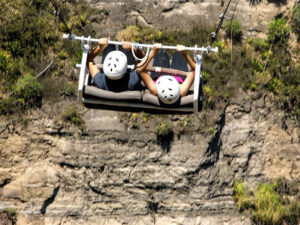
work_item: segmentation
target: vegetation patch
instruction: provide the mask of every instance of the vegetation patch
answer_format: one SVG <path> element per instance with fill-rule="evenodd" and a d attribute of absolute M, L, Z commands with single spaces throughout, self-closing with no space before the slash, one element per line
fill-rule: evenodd
<path fill-rule="evenodd" d="M 292 186 L 290 182 L 282 178 L 277 180 L 272 184 L 268 184 L 264 183 L 260 184 L 254 192 L 247 190 L 243 183 L 238 181 L 234 181 L 233 191 L 234 195 L 233 198 L 237 205 L 239 211 L 241 212 L 247 210 L 251 212 L 253 222 L 256 224 L 269 225 L 279 225 L 284 224 L 297 225 L 300 219 L 299 186 Z M 299 185 L 299 181 L 297 184 Z"/>
<path fill-rule="evenodd" d="M 166 137 L 172 135 L 173 135 L 173 126 L 171 121 L 170 120 L 166 120 L 162 119 L 158 121 L 155 127 L 155 132 L 157 136 L 162 137 Z"/>
<path fill-rule="evenodd" d="M 63 112 L 63 113 L 62 117 L 64 121 L 69 122 L 77 126 L 82 127 L 83 127 L 85 123 L 77 109 L 71 105 Z"/>
<path fill-rule="evenodd" d="M 223 26 L 223 27 L 227 37 L 232 39 L 237 42 L 240 42 L 242 38 L 242 28 L 238 20 L 236 19 L 232 19 L 234 20 L 226 21 Z"/>
<path fill-rule="evenodd" d="M 17 221 L 17 213 L 15 209 L 11 208 L 5 208 L 4 210 L 0 211 L 0 221 L 4 224 L 8 224 L 15 225 Z"/>
<path fill-rule="evenodd" d="M 298 36 L 298 42 L 300 39 L 300 3 L 297 3 L 292 10 L 292 19 L 291 17 L 292 25 L 292 29 L 294 33 Z"/>

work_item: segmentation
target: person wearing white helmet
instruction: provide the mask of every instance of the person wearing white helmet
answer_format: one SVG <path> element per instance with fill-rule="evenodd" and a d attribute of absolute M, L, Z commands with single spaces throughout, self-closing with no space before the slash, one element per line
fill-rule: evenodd
<path fill-rule="evenodd" d="M 177 52 L 174 53 L 171 67 L 168 55 L 163 50 L 159 51 L 161 48 L 161 44 L 157 44 L 159 43 L 153 45 L 151 52 L 149 53 L 149 57 L 140 63 L 141 67 L 138 67 L 137 70 L 146 86 L 149 90 L 151 94 L 158 96 L 159 100 L 164 104 L 169 105 L 178 103 L 179 99 L 187 94 L 189 89 L 193 83 L 195 74 L 195 63 L 193 59 L 187 54 L 185 50 L 185 46 L 181 45 L 177 45 Z M 188 71 L 187 62 L 190 67 L 190 71 L 186 77 L 175 75 L 168 75 L 160 73 L 154 72 L 151 73 L 151 76 L 145 72 L 145 69 L 149 63 L 154 57 L 153 66 L 166 68 L 170 67 L 179 70 Z"/>
<path fill-rule="evenodd" d="M 128 69 L 128 64 L 135 64 L 135 61 L 132 55 L 131 50 L 131 46 L 129 42 L 122 42 L 122 46 L 118 51 L 114 45 L 108 45 L 108 38 L 101 38 L 99 41 L 97 46 L 88 52 L 88 56 L 87 65 L 91 76 L 93 80 L 93 84 L 98 88 L 115 92 L 120 92 L 130 90 L 136 90 L 140 89 L 140 78 L 136 71 Z M 103 70 L 98 69 L 94 62 L 94 58 L 103 50 L 102 62 L 103 66 Z M 144 53 L 142 53 L 135 49 L 134 49 L 137 55 Z"/>

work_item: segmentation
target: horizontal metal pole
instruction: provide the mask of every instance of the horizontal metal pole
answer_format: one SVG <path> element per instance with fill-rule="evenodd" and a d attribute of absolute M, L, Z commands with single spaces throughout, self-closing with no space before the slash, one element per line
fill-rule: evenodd
<path fill-rule="evenodd" d="M 84 37 L 83 35 L 82 37 L 74 35 L 64 34 L 63 33 L 63 37 L 64 39 L 77 40 L 89 42 L 99 42 L 99 39 Z M 194 46 L 196 47 L 185 47 L 186 50 L 197 51 L 203 51 L 210 52 L 208 51 L 218 52 L 218 47 L 213 48 L 209 47 L 198 47 Z M 153 44 L 146 44 L 134 43 L 135 46 L 147 48 L 152 48 Z M 162 49 L 169 49 L 176 50 L 176 46 L 172 46 L 162 45 Z M 122 45 L 122 42 L 116 41 L 110 41 L 109 39 L 108 43 L 111 44 L 118 45 Z"/>

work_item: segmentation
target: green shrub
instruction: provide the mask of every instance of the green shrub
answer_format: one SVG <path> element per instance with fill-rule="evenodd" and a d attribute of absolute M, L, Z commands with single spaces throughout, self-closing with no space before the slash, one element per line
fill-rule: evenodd
<path fill-rule="evenodd" d="M 39 107 L 41 106 L 42 96 L 41 91 L 41 87 L 39 83 L 36 78 L 29 74 L 27 74 L 22 77 L 19 78 L 13 86 L 12 90 L 13 94 L 20 102 L 24 102 L 24 106 L 25 108 L 37 106 Z"/>
<path fill-rule="evenodd" d="M 255 58 L 253 59 L 251 59 L 252 68 L 256 71 L 258 72 L 262 72 L 263 70 L 263 65 Z"/>
<path fill-rule="evenodd" d="M 299 3 L 297 4 L 296 4 L 294 8 L 293 8 L 291 21 L 292 25 L 292 30 L 296 35 L 297 33 L 298 39 L 299 41 L 300 39 L 300 3 Z"/>
<path fill-rule="evenodd" d="M 264 51 L 268 50 L 269 46 L 268 43 L 263 40 L 264 39 L 258 38 L 254 38 L 252 41 L 253 46 L 256 51 Z"/>
<path fill-rule="evenodd" d="M 0 49 L 0 78 L 1 78 L 11 70 L 12 66 L 12 62 L 11 57 L 9 53 L 9 52 Z"/>
<path fill-rule="evenodd" d="M 20 105 L 19 107 L 18 102 L 13 96 L 9 96 L 7 97 L 2 97 L 0 100 L 0 114 L 10 115 L 19 111 L 20 109 Z"/>
<path fill-rule="evenodd" d="M 161 120 L 156 124 L 155 131 L 156 135 L 161 137 L 165 137 L 173 134 L 173 126 L 171 121 L 167 120 Z"/>
<path fill-rule="evenodd" d="M 256 84 L 252 83 L 251 83 L 249 88 L 251 91 L 255 91 L 256 89 Z"/>
<path fill-rule="evenodd" d="M 58 55 L 61 60 L 67 59 L 68 57 L 68 55 L 66 51 L 63 50 L 61 51 L 60 52 Z"/>
<path fill-rule="evenodd" d="M 239 211 L 244 211 L 244 210 L 252 208 L 253 206 L 250 196 L 247 195 L 246 190 L 243 183 L 235 180 L 234 182 L 233 191 L 233 198 L 237 205 Z"/>
<path fill-rule="evenodd" d="M 274 93 L 277 94 L 279 94 L 280 90 L 281 83 L 279 79 L 277 78 L 273 78 L 268 84 L 268 89 Z"/>
<path fill-rule="evenodd" d="M 81 117 L 76 108 L 71 105 L 63 112 L 63 113 L 62 117 L 64 121 L 68 122 L 72 122 L 71 123 L 80 127 L 82 127 L 83 126 L 85 122 L 84 121 Z"/>
<path fill-rule="evenodd" d="M 202 80 L 204 84 L 207 83 L 208 80 L 211 76 L 211 74 L 203 70 L 202 71 Z"/>
<path fill-rule="evenodd" d="M 287 208 L 283 205 L 283 200 L 274 190 L 273 186 L 268 184 L 260 184 L 257 189 L 255 193 L 254 199 L 254 203 L 256 207 L 256 210 L 252 213 L 253 219 L 255 222 L 263 224 L 268 224 L 272 225 L 281 224 L 282 220 L 284 216 L 287 212 Z"/>
<path fill-rule="evenodd" d="M 278 18 L 278 19 L 273 20 L 269 23 L 268 28 L 268 41 L 271 43 L 285 45 L 283 44 L 287 44 L 289 38 L 290 28 L 286 23 L 286 20 L 282 18 Z"/>
<path fill-rule="evenodd" d="M 234 19 L 230 21 L 226 21 L 223 26 L 224 29 L 227 37 L 232 37 L 233 40 L 239 42 L 241 41 L 242 35 L 242 29 L 240 24 L 238 20 L 236 19 Z"/>
<path fill-rule="evenodd" d="M 252 215 L 252 219 L 255 224 L 268 225 L 277 225 L 286 224 L 297 225 L 300 217 L 300 204 L 295 201 L 291 200 L 287 197 L 283 198 L 282 196 L 288 194 L 293 194 L 295 193 L 286 192 L 286 190 L 282 191 L 283 187 L 291 190 L 289 185 L 286 180 L 279 179 L 273 184 L 267 184 L 263 183 L 258 186 L 255 192 L 247 192 L 247 191 L 242 182 L 234 181 L 233 190 L 233 198 L 237 205 L 239 211 L 250 210 Z M 282 193 L 278 193 L 278 191 Z"/>
<path fill-rule="evenodd" d="M 76 92 L 76 88 L 74 83 L 70 82 L 68 82 L 63 88 L 63 89 L 58 92 L 63 96 L 66 97 L 74 96 Z"/>

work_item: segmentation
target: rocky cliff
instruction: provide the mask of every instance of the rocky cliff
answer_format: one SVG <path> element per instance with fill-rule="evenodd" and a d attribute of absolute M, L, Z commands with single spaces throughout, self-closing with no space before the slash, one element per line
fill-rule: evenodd
<path fill-rule="evenodd" d="M 229 103 L 219 117 L 213 135 L 209 136 L 205 135 L 199 130 L 173 137 L 170 141 L 168 151 L 158 141 L 150 120 L 137 130 L 128 128 L 121 120 L 118 112 L 89 110 L 85 112 L 87 129 L 84 133 L 73 127 L 65 128 L 58 125 L 53 120 L 41 119 L 39 112 L 31 115 L 29 124 L 26 128 L 10 122 L 1 121 L 0 150 L 0 196 L 1 208 L 14 208 L 19 213 L 17 224 L 250 224 L 250 219 L 238 213 L 232 197 L 233 193 L 232 186 L 235 179 L 242 180 L 252 187 L 263 181 L 267 181 L 280 176 L 292 179 L 300 177 L 299 128 L 281 113 L 272 110 L 271 98 L 263 97 L 255 101 L 244 99 Z M 191 116 L 192 124 L 201 123 L 198 119 Z M 179 117 L 173 116 L 173 125 Z"/>
<path fill-rule="evenodd" d="M 162 1 L 144 0 L 130 0 L 132 1 L 120 0 L 109 1 L 105 0 L 98 0 L 90 1 L 87 2 L 94 8 L 100 11 L 104 11 L 109 15 L 100 22 L 99 15 L 95 15 L 94 19 L 96 31 L 101 33 L 101 35 L 110 35 L 110 36 L 124 27 L 124 25 L 138 25 L 142 27 L 151 27 L 157 29 L 171 29 L 184 30 L 189 29 L 196 24 L 200 24 L 207 27 L 216 26 L 219 22 L 219 15 L 224 12 L 228 2 L 221 0 L 216 1 L 204 0 L 166 0 Z M 226 16 L 238 19 L 242 25 L 244 32 L 244 37 L 264 35 L 268 24 L 271 20 L 278 16 L 286 14 L 288 10 L 292 8 L 296 1 L 279 1 L 263 0 L 257 1 L 241 0 L 231 1 L 230 6 L 227 11 Z"/>

